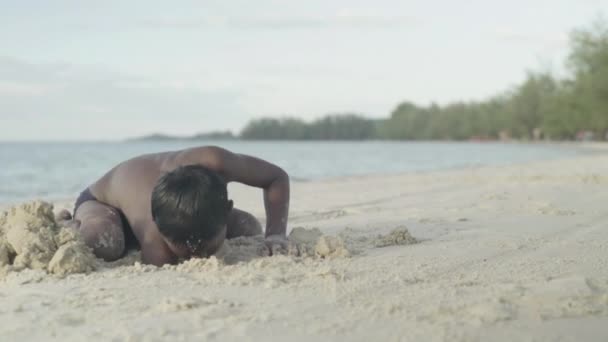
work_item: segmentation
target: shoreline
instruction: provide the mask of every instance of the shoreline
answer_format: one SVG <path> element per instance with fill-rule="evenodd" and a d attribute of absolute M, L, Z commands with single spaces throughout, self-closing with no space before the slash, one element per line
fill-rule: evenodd
<path fill-rule="evenodd" d="M 514 166 L 523 166 L 546 162 L 574 159 L 587 156 L 600 155 L 608 153 L 608 142 L 547 142 L 543 141 L 535 142 L 496 142 L 500 144 L 521 144 L 535 146 L 564 146 L 570 148 L 576 148 L 582 151 L 587 151 L 577 155 L 571 155 L 545 159 L 510 162 L 502 164 L 472 165 L 474 166 L 455 166 L 441 169 L 398 171 L 392 171 L 384 173 L 376 172 L 361 174 L 344 175 L 340 176 L 310 179 L 291 178 L 292 184 L 311 184 L 319 182 L 338 182 L 343 180 L 364 179 L 379 177 L 393 177 L 455 172 L 468 170 L 490 168 L 498 168 Z M 37 199 L 57 203 L 73 202 L 78 195 L 78 193 L 71 197 L 34 197 L 22 200 L 15 200 L 7 202 L 0 202 L 0 210 L 4 210 L 8 207 L 27 201 Z M 454 143 L 475 144 L 487 144 L 483 142 L 480 143 L 476 142 L 463 141 Z M 442 141 L 425 141 L 419 143 L 445 143 Z M 416 140 L 408 143 L 418 143 Z"/>

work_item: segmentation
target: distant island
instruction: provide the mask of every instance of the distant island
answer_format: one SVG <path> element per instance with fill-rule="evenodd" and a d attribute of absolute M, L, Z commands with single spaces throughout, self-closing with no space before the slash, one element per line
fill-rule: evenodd
<path fill-rule="evenodd" d="M 171 135 L 159 133 L 155 133 L 139 137 L 127 139 L 129 141 L 168 141 L 191 140 L 232 140 L 239 139 L 232 132 L 228 131 L 215 131 L 211 132 L 200 133 L 190 136 L 183 136 Z"/>

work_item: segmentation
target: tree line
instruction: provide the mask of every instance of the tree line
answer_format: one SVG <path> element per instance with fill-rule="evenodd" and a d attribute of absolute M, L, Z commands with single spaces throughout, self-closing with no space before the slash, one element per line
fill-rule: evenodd
<path fill-rule="evenodd" d="M 442 106 L 435 104 L 420 106 L 407 101 L 398 105 L 387 119 L 370 119 L 355 113 L 332 114 L 311 122 L 307 122 L 294 118 L 271 118 L 257 119 L 249 122 L 239 135 L 241 139 L 290 140 L 359 140 L 370 139 L 425 140 L 504 139 L 541 139 L 568 140 L 580 138 L 608 139 L 608 26 L 605 21 L 599 20 L 588 28 L 573 31 L 570 36 L 570 51 L 567 61 L 568 78 L 558 79 L 547 72 L 530 72 L 523 83 L 511 90 L 482 101 L 450 103 Z"/>

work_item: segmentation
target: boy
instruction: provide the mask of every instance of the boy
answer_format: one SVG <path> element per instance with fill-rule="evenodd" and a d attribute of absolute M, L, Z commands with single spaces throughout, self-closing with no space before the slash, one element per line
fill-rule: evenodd
<path fill-rule="evenodd" d="M 286 230 L 289 205 L 289 176 L 280 167 L 251 156 L 236 154 L 216 146 L 207 146 L 178 151 L 143 155 L 126 161 L 116 166 L 82 193 L 76 202 L 73 217 L 65 210 L 59 214 L 60 219 L 80 230 L 88 246 L 92 248 L 95 255 L 108 261 L 115 260 L 123 256 L 129 248 L 141 247 L 143 262 L 159 266 L 168 263 L 176 263 L 179 258 L 207 257 L 215 253 L 226 238 L 262 234 L 260 225 L 252 215 L 232 207 L 233 203 L 227 196 L 227 183 L 234 181 L 264 189 L 264 198 L 266 213 L 266 244 L 271 254 L 284 252 L 287 247 Z"/>

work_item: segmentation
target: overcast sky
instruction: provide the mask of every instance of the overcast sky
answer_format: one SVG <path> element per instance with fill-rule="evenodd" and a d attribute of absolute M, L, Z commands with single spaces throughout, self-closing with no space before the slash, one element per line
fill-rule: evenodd
<path fill-rule="evenodd" d="M 599 15 L 608 15 L 608 1 L 582 0 L 474 0 L 470 1 L 328 0 L 112 1 L 0 1 L 0 140 L 78 140 L 117 139 L 155 132 L 186 134 L 221 129 L 240 130 L 250 119 L 265 116 L 295 116 L 309 120 L 330 113 L 354 111 L 372 117 L 387 117 L 399 102 L 407 100 L 423 105 L 435 102 L 482 99 L 510 88 L 523 80 L 527 70 L 548 70 L 563 74 L 563 63 L 568 50 L 568 34 L 573 28 L 588 27 Z"/>

